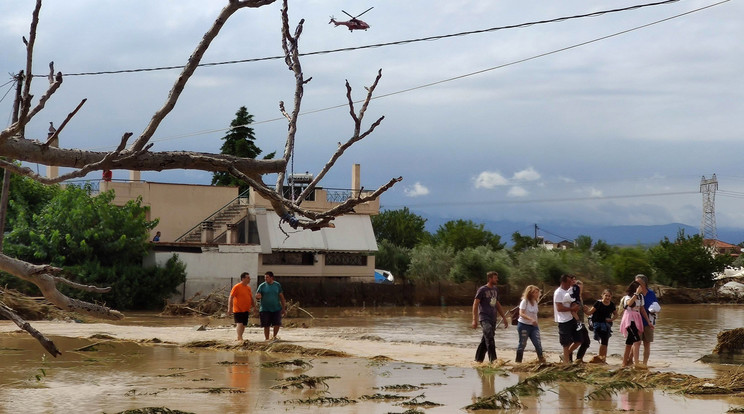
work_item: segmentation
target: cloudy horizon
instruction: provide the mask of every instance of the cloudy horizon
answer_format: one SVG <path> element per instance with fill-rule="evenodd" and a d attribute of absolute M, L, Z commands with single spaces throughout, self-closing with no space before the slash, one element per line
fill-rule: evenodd
<path fill-rule="evenodd" d="M 613 225 L 650 225 L 672 223 L 698 224 L 702 214 L 701 177 L 717 176 L 716 218 L 718 226 L 744 228 L 744 174 L 739 172 L 736 151 L 744 125 L 744 86 L 743 3 L 684 1 L 585 18 L 373 48 L 368 46 L 521 24 L 643 4 L 630 1 L 591 2 L 574 0 L 547 4 L 541 2 L 423 1 L 354 3 L 335 1 L 290 2 L 291 25 L 306 19 L 300 46 L 303 53 L 349 48 L 346 52 L 313 54 L 302 59 L 305 78 L 314 77 L 306 86 L 293 170 L 316 173 L 351 132 L 352 124 L 345 103 L 345 79 L 352 85 L 354 98 L 361 99 L 380 68 L 383 75 L 367 114 L 366 125 L 385 115 L 376 132 L 350 149 L 321 184 L 326 187 L 349 188 L 351 164 L 362 164 L 362 185 L 369 190 L 401 175 L 404 180 L 380 197 L 383 209 L 407 207 L 433 216 L 479 220 L 550 221 Z M 107 3 L 75 0 L 43 4 L 34 73 L 44 74 L 49 60 L 64 74 L 182 65 L 225 2 L 184 1 L 174 4 L 140 0 Z M 254 116 L 257 145 L 266 153 L 283 150 L 286 131 L 277 103 L 293 99 L 293 77 L 279 58 L 199 68 L 175 109 L 155 135 L 153 151 L 183 150 L 219 152 L 225 130 L 241 105 Z M 96 150 L 113 149 L 124 132 L 140 133 L 163 102 L 179 70 L 168 70 L 121 74 L 66 76 L 63 85 L 28 131 L 29 138 L 45 137 L 49 120 L 58 125 L 83 97 L 89 100 L 61 135 L 61 146 Z M 257 9 L 240 10 L 227 24 L 204 58 L 203 63 L 280 56 L 279 2 Z M 0 4 L 2 67 L 8 78 L 0 81 L 0 94 L 6 94 L 6 81 L 26 63 L 21 36 L 27 36 L 33 3 L 7 2 Z M 211 175 L 203 171 L 143 172 L 143 180 L 209 184 Z M 330 14 L 338 18 L 358 7 L 372 28 L 353 32 L 328 24 Z M 7 96 L 0 105 L 8 120 L 12 102 Z M 37 97 L 45 87 L 43 78 L 34 79 Z M 128 178 L 124 171 L 114 171 L 115 178 Z"/>

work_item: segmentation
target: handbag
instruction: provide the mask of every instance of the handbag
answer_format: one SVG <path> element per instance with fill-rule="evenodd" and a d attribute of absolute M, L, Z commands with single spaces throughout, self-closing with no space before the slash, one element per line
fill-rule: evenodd
<path fill-rule="evenodd" d="M 511 324 L 516 326 L 518 324 L 519 312 L 519 308 L 518 306 L 513 308 L 509 311 L 511 315 Z"/>

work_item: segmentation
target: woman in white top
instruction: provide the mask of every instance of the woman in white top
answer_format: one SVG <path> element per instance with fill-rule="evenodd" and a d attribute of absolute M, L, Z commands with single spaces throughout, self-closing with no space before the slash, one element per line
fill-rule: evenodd
<path fill-rule="evenodd" d="M 647 328 L 654 329 L 651 323 L 644 307 L 644 299 L 643 295 L 640 291 L 640 284 L 634 280 L 627 288 L 626 295 L 622 298 L 620 306 L 624 309 L 621 321 L 620 330 L 626 338 L 626 346 L 624 354 L 622 366 L 627 367 L 633 361 L 638 362 L 641 339 L 644 327 L 643 320 L 645 319 L 648 323 Z"/>
<path fill-rule="evenodd" d="M 519 339 L 515 362 L 520 363 L 522 362 L 524 350 L 526 346 L 528 337 L 534 346 L 540 362 L 545 362 L 543 355 L 543 350 L 541 345 L 540 332 L 538 325 L 538 303 L 540 296 L 540 289 L 534 285 L 529 285 L 524 290 L 521 301 L 519 305 L 519 315 L 517 328 Z"/>

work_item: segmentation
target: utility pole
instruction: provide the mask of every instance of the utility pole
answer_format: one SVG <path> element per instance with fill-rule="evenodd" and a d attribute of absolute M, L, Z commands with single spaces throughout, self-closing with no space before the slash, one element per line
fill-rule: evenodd
<path fill-rule="evenodd" d="M 9 193 L 10 180 L 12 175 L 11 171 L 7 169 L 3 169 L 3 180 L 2 189 L 0 195 L 0 252 L 3 252 L 4 242 L 5 224 L 6 222 Z M 24 73 L 22 69 L 14 78 L 17 84 L 15 100 L 14 101 L 12 116 L 12 123 L 18 122 L 19 114 Z"/>
<path fill-rule="evenodd" d="M 716 174 L 713 174 L 712 178 L 707 179 L 703 175 L 700 184 L 700 193 L 702 193 L 703 207 L 703 211 L 700 232 L 703 239 L 711 239 L 713 242 L 713 248 L 717 243 L 717 234 L 715 214 L 715 194 L 718 189 L 718 184 Z"/>

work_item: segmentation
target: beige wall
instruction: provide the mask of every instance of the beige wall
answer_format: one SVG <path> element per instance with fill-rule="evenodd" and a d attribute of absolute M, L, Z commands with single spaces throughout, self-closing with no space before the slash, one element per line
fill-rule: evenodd
<path fill-rule="evenodd" d="M 238 197 L 238 187 L 232 187 L 142 182 L 110 182 L 100 181 L 100 191 L 114 190 L 116 196 L 112 204 L 121 205 L 140 196 L 143 200 L 142 205 L 150 207 L 150 221 L 156 218 L 160 220 L 158 225 L 152 232 L 152 236 L 157 231 L 161 231 L 161 242 L 168 242 L 173 241 L 213 213 Z"/>
<path fill-rule="evenodd" d="M 324 277 L 343 277 L 362 278 L 369 279 L 374 277 L 375 261 L 375 256 L 367 256 L 367 266 L 325 266 L 325 254 L 316 254 L 317 261 L 313 266 L 303 265 L 305 266 L 295 265 L 264 265 L 258 262 L 258 274 L 262 275 L 267 271 L 272 271 L 276 277 L 285 276 Z"/>

